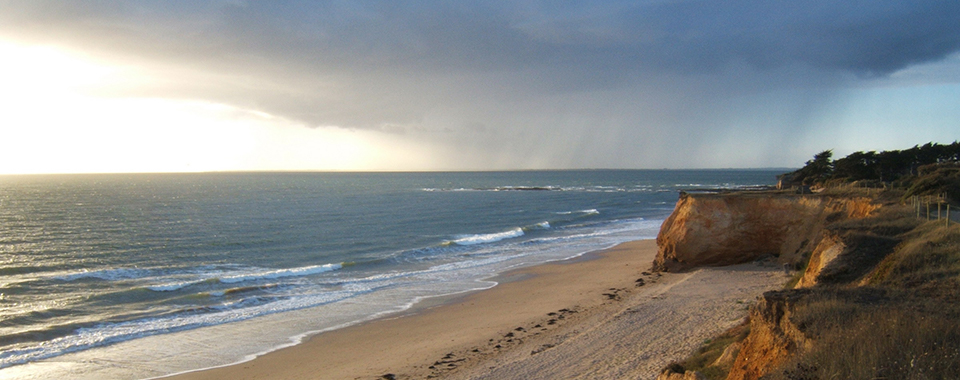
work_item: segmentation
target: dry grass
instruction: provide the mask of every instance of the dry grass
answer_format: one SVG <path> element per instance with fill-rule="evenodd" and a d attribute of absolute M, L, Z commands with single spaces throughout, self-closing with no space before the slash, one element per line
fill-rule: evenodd
<path fill-rule="evenodd" d="M 882 208 L 869 218 L 849 219 L 836 222 L 826 227 L 831 232 L 841 237 L 846 247 L 841 255 L 821 272 L 817 279 L 819 283 L 826 285 L 843 285 L 852 283 L 875 271 L 876 267 L 890 256 L 908 233 L 916 229 L 922 222 L 916 219 L 911 213 L 909 208 L 891 205 Z"/>
<path fill-rule="evenodd" d="M 858 219 L 849 219 L 829 225 L 828 229 L 835 231 L 857 231 L 868 232 L 875 235 L 881 236 L 894 237 L 908 233 L 912 231 L 920 225 L 923 221 L 916 218 L 911 207 L 903 205 L 888 205 L 881 208 L 869 217 Z"/>
<path fill-rule="evenodd" d="M 859 279 L 871 272 L 873 268 L 895 249 L 900 240 L 893 238 L 858 232 L 847 232 L 843 238 L 846 248 L 836 260 L 823 268 L 817 278 L 818 283 L 825 285 L 841 285 L 850 283 Z"/>
<path fill-rule="evenodd" d="M 915 294 L 871 288 L 848 290 L 814 294 L 796 308 L 794 320 L 815 343 L 814 348 L 765 378 L 773 380 L 881 379 L 960 379 L 960 326 L 956 323 L 960 307 L 926 299 Z"/>
<path fill-rule="evenodd" d="M 730 369 L 729 367 L 714 366 L 713 364 L 722 354 L 727 347 L 733 343 L 740 342 L 749 334 L 749 324 L 746 319 L 744 322 L 737 326 L 706 342 L 689 357 L 680 363 L 675 363 L 671 364 L 675 372 L 682 373 L 687 370 L 695 371 L 699 372 L 711 380 L 720 380 L 725 379 Z"/>
<path fill-rule="evenodd" d="M 960 167 L 955 163 L 951 165 L 941 165 L 937 167 L 929 168 L 931 170 L 918 177 L 914 177 L 904 183 L 909 186 L 903 196 L 904 199 L 916 195 L 936 195 L 945 193 L 949 199 L 960 200 Z"/>
<path fill-rule="evenodd" d="M 951 300 L 960 300 L 960 229 L 960 225 L 945 227 L 937 222 L 928 222 L 917 228 L 901 245 L 891 259 L 881 263 L 882 276 L 877 276 L 874 282 L 881 285 L 897 288 L 912 289 L 921 289 L 926 296 L 934 296 Z"/>
<path fill-rule="evenodd" d="M 883 188 L 869 187 L 863 187 L 856 184 L 844 183 L 846 184 L 838 184 L 830 183 L 819 193 L 822 195 L 837 197 L 875 197 L 879 194 L 884 191 Z"/>
<path fill-rule="evenodd" d="M 802 380 L 851 379 L 960 379 L 960 301 L 960 251 L 960 226 L 946 227 L 936 222 L 922 224 L 900 237 L 903 241 L 893 253 L 874 266 L 871 286 L 859 287 L 839 286 L 823 287 L 809 294 L 796 305 L 791 319 L 814 343 L 813 348 L 768 377 L 772 379 Z"/>
<path fill-rule="evenodd" d="M 801 300 L 793 305 L 790 319 L 813 343 L 812 348 L 763 378 L 771 380 L 894 379 L 960 379 L 960 225 L 945 227 L 942 222 L 926 222 L 915 218 L 909 207 L 892 204 L 889 199 L 901 197 L 894 193 L 884 193 L 886 205 L 870 218 L 838 221 L 826 227 L 843 238 L 848 249 L 821 273 L 818 287 L 795 292 Z M 698 370 L 713 379 L 723 378 L 726 373 L 722 368 L 717 373 L 710 365 L 720 354 L 727 343 L 718 338 L 714 346 L 707 344 L 678 366 L 690 370 Z M 847 196 L 863 190 L 847 188 L 833 191 Z M 857 286 L 858 281 L 865 277 L 869 285 Z"/>

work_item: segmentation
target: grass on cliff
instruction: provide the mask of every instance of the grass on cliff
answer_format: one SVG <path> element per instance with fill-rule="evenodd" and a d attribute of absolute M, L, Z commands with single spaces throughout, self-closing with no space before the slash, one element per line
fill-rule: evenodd
<path fill-rule="evenodd" d="M 802 300 L 792 306 L 790 320 L 813 342 L 810 347 L 762 378 L 769 380 L 888 379 L 960 379 L 960 224 L 945 227 L 942 221 L 929 222 L 917 219 L 909 206 L 892 204 L 901 197 L 895 192 L 886 191 L 875 198 L 886 205 L 869 218 L 841 220 L 829 224 L 826 229 L 843 237 L 848 246 L 843 255 L 822 272 L 822 282 L 812 289 L 788 291 L 802 294 Z M 705 346 L 676 366 L 689 370 L 697 370 L 712 379 L 724 379 L 728 370 L 710 366 L 722 350 Z M 869 192 L 873 190 L 847 189 L 845 195 Z M 804 255 L 801 265 L 806 266 L 810 255 Z"/>
<path fill-rule="evenodd" d="M 796 272 L 792 275 L 790 280 L 785 284 L 784 283 L 783 289 L 791 289 L 795 288 L 802 278 L 808 268 L 809 264 L 810 256 L 809 254 L 805 254 L 802 258 L 801 265 Z"/>
<path fill-rule="evenodd" d="M 721 380 L 726 378 L 732 364 L 722 365 L 719 366 L 714 364 L 731 344 L 743 341 L 749 333 L 749 321 L 745 319 L 742 323 L 735 327 L 730 329 L 718 336 L 707 341 L 687 358 L 683 361 L 678 363 L 672 363 L 671 367 L 675 373 L 683 373 L 686 371 L 695 371 L 699 372 L 710 380 Z"/>
<path fill-rule="evenodd" d="M 885 191 L 883 188 L 857 186 L 856 184 L 852 184 L 840 185 L 832 184 L 824 189 L 818 194 L 835 197 L 847 197 L 851 198 L 856 197 L 861 197 L 874 198 Z"/>
<path fill-rule="evenodd" d="M 845 219 L 826 226 L 827 230 L 843 237 L 843 241 L 847 246 L 842 256 L 821 272 L 817 280 L 824 284 L 843 284 L 858 280 L 872 271 L 895 250 L 906 234 L 914 230 L 924 222 L 914 217 L 909 206 L 888 205 L 878 210 L 868 217 Z M 799 270 L 783 289 L 792 289 L 799 281 L 808 267 L 812 252 L 804 252 L 799 263 Z"/>
<path fill-rule="evenodd" d="M 915 217 L 912 207 L 905 205 L 886 205 L 878 210 L 877 210 L 868 217 L 864 218 L 853 218 L 844 220 L 827 226 L 827 228 L 833 231 L 853 231 L 868 232 L 879 236 L 894 237 L 902 235 L 915 230 L 923 221 Z"/>
<path fill-rule="evenodd" d="M 909 291 L 886 291 L 876 288 L 854 288 L 831 293 L 819 293 L 798 306 L 792 319 L 814 343 L 813 348 L 764 378 L 771 380 L 879 379 L 960 379 L 960 326 L 957 322 L 960 311 L 960 306 L 929 299 Z"/>
<path fill-rule="evenodd" d="M 952 301 L 960 301 L 960 225 L 955 224 L 945 228 L 942 223 L 934 221 L 925 223 L 912 232 L 895 253 L 881 262 L 870 280 L 874 284 L 904 289 L 918 289 L 926 295 Z"/>
<path fill-rule="evenodd" d="M 945 227 L 939 222 L 926 222 L 901 236 L 902 242 L 894 251 L 874 267 L 867 286 L 857 287 L 841 284 L 820 288 L 796 305 L 791 319 L 814 343 L 812 348 L 765 378 L 773 380 L 858 379 L 960 379 L 960 266 L 960 225 Z"/>
<path fill-rule="evenodd" d="M 908 187 L 906 191 L 903 195 L 904 200 L 912 196 L 937 195 L 944 194 L 949 198 L 956 200 L 960 200 L 960 163 L 955 162 L 946 164 L 930 165 L 918 168 L 919 175 L 915 177 L 910 177 L 902 182 Z"/>

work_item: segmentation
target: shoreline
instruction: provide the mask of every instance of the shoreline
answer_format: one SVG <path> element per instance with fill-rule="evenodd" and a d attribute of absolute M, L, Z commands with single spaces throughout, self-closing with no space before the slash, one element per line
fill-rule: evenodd
<path fill-rule="evenodd" d="M 579 373 L 618 377 L 630 373 L 646 378 L 654 375 L 671 360 L 683 357 L 704 339 L 738 323 L 746 314 L 746 305 L 764 291 L 773 289 L 785 282 L 782 270 L 750 264 L 721 268 L 706 268 L 687 273 L 658 275 L 645 273 L 657 252 L 655 240 L 637 240 L 570 259 L 513 270 L 490 279 L 499 284 L 489 289 L 443 297 L 401 313 L 310 336 L 299 344 L 273 351 L 241 363 L 166 376 L 161 378 L 181 380 L 214 379 L 355 379 L 412 378 L 576 378 Z M 660 331 L 682 329 L 648 343 L 633 333 L 649 328 Z M 668 318 L 684 307 L 701 317 Z M 641 327 L 631 321 L 635 316 L 654 317 Z M 632 340 L 611 345 L 609 333 Z M 602 351 L 605 357 L 578 357 Z M 546 374 L 545 367 L 564 373 Z M 645 349 L 628 348 L 631 344 Z"/>

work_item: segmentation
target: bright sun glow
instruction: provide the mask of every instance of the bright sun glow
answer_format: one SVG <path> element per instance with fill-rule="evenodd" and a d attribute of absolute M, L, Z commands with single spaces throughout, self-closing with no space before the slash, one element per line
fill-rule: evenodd
<path fill-rule="evenodd" d="M 98 63 L 48 47 L 32 47 L 0 42 L 0 102 L 4 111 L 0 116 L 0 174 L 112 172 L 180 172 L 242 170 L 361 170 L 375 168 L 391 169 L 417 163 L 416 157 L 403 162 L 395 162 L 402 145 L 371 132 L 352 131 L 339 128 L 310 128 L 254 110 L 245 110 L 221 104 L 175 99 L 145 98 L 104 98 L 92 94 L 112 87 L 142 82 L 149 74 L 122 67 Z"/>

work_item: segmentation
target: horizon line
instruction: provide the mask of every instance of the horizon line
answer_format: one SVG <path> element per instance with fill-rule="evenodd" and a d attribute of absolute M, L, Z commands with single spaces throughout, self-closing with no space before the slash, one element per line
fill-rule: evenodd
<path fill-rule="evenodd" d="M 118 175 L 163 174 L 352 174 L 426 173 L 482 173 L 505 172 L 548 172 L 571 171 L 707 171 L 714 170 L 718 171 L 729 170 L 779 170 L 792 171 L 799 168 L 787 167 L 730 167 L 726 168 L 565 168 L 543 169 L 473 169 L 455 170 L 451 169 L 429 170 L 230 170 L 208 171 L 174 171 L 120 172 L 76 172 L 32 173 L 0 173 L 0 177 L 21 176 L 42 176 L 46 175 L 55 176 L 84 175 Z"/>

